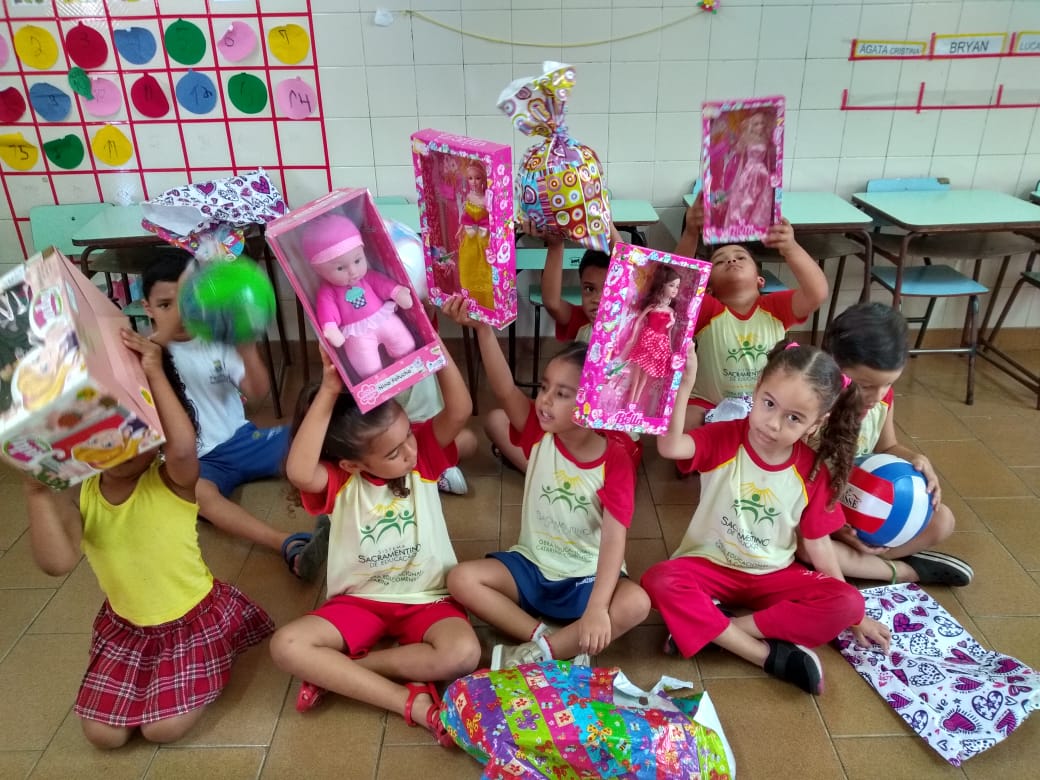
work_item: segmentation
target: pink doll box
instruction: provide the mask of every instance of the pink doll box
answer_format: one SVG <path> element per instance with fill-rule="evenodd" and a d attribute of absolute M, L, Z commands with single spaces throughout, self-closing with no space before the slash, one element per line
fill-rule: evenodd
<path fill-rule="evenodd" d="M 782 167 L 785 101 L 782 96 L 722 102 L 707 102 L 702 105 L 702 168 L 704 215 L 703 237 L 706 245 L 762 240 L 770 226 L 781 220 Z"/>
<path fill-rule="evenodd" d="M 668 426 L 700 307 L 710 275 L 711 263 L 617 242 L 613 251 L 576 398 L 575 421 L 586 427 L 653 434 L 664 433 Z"/>
<path fill-rule="evenodd" d="M 0 412 L 0 449 L 4 460 L 54 488 L 64 488 L 159 445 L 163 440 L 160 422 L 139 359 L 123 345 L 119 331 L 130 323 L 114 304 L 53 247 L 33 257 L 0 279 Z"/>
<path fill-rule="evenodd" d="M 344 188 L 332 192 L 269 223 L 266 230 L 267 239 L 295 291 L 319 339 L 362 411 L 368 411 L 446 365 L 438 337 L 418 298 L 369 192 L 362 188 Z M 333 267 L 343 247 L 348 252 L 358 252 L 367 260 L 366 287 L 357 282 L 333 287 L 314 269 L 318 266 Z M 342 319 L 327 332 L 322 296 Z M 337 232 L 345 219 L 351 222 L 357 231 L 348 236 Z M 330 331 L 341 330 L 342 346 L 330 343 Z M 350 322 L 345 319 L 368 311 L 375 313 Z M 369 317 L 378 318 L 372 327 Z"/>
<path fill-rule="evenodd" d="M 517 318 L 517 304 L 511 148 L 505 145 L 424 128 L 412 135 L 412 154 L 430 302 L 439 306 L 452 294 L 463 293 L 471 302 L 469 313 L 472 318 L 501 329 Z"/>

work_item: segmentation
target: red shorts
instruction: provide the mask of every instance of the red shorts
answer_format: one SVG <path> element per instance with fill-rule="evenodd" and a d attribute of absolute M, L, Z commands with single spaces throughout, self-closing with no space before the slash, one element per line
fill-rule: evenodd
<path fill-rule="evenodd" d="M 434 624 L 449 618 L 459 618 L 469 621 L 465 609 L 450 596 L 436 601 L 418 604 L 377 601 L 349 595 L 339 595 L 328 600 L 319 608 L 310 613 L 328 621 L 339 631 L 345 643 L 350 658 L 363 658 L 380 639 L 388 637 L 402 645 L 419 643 Z"/>

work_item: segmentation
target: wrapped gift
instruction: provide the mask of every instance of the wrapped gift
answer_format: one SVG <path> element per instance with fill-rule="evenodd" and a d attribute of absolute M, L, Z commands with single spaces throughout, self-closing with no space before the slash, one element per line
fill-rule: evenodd
<path fill-rule="evenodd" d="M 617 669 L 592 668 L 564 662 L 549 662 L 496 671 L 479 671 L 451 683 L 445 693 L 442 720 L 455 742 L 484 765 L 484 778 L 647 778 L 699 778 L 715 780 L 735 777 L 735 762 L 707 692 L 686 698 L 672 698 L 663 691 L 692 687 L 689 683 L 665 678 L 650 692 L 637 688 Z"/>
<path fill-rule="evenodd" d="M 690 343 L 711 270 L 710 263 L 617 242 L 613 250 L 577 394 L 575 420 L 585 427 L 660 435 L 667 430 Z"/>
<path fill-rule="evenodd" d="M 139 358 L 124 346 L 119 332 L 130 322 L 106 296 L 60 253 L 51 247 L 0 278 L 0 448 L 6 461 L 54 488 L 64 488 L 159 445 L 163 440 L 160 423 Z"/>
<path fill-rule="evenodd" d="M 362 411 L 368 411 L 446 365 L 440 343 L 369 192 L 363 188 L 338 189 L 269 223 L 265 235 L 296 293 L 321 342 Z"/>
<path fill-rule="evenodd" d="M 575 82 L 575 68 L 556 62 L 544 62 L 541 76 L 516 79 L 499 95 L 498 108 L 513 120 L 514 125 L 520 132 L 540 139 L 524 155 L 518 167 L 516 185 L 521 210 L 537 230 L 561 234 L 589 248 L 609 252 L 610 213 L 603 168 L 595 152 L 570 136 L 565 123 L 566 102 Z"/>
<path fill-rule="evenodd" d="M 770 226 L 781 220 L 782 164 L 785 101 L 783 97 L 767 97 L 724 102 L 707 102 L 702 105 L 702 165 L 704 216 L 703 237 L 706 244 L 758 241 L 765 236 Z"/>
<path fill-rule="evenodd" d="M 469 314 L 473 318 L 501 329 L 516 319 L 517 309 L 511 149 L 507 145 L 426 129 L 412 135 L 412 155 L 415 172 L 420 221 L 430 301 L 439 306 L 450 295 L 460 293 L 470 300 Z"/>

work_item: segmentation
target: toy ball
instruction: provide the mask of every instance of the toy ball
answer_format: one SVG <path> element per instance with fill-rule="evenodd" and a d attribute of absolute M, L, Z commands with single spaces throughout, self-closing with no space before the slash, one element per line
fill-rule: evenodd
<path fill-rule="evenodd" d="M 253 260 L 243 257 L 228 261 L 215 261 L 205 265 L 184 280 L 179 291 L 179 305 L 182 322 L 189 334 L 204 340 L 235 344 L 256 341 L 264 334 L 275 316 L 276 306 L 274 290 L 269 277 Z"/>
<path fill-rule="evenodd" d="M 428 295 L 425 260 L 422 242 L 420 238 L 413 230 L 403 223 L 391 220 L 384 220 L 384 224 L 406 271 L 410 281 L 420 301 L 427 301 Z"/>
<path fill-rule="evenodd" d="M 926 527 L 932 516 L 933 508 L 925 477 L 906 460 L 885 454 L 872 454 L 858 460 L 849 478 L 849 483 L 841 500 L 847 522 L 855 528 L 860 539 L 867 544 L 875 546 L 895 547 L 903 544 L 916 536 Z"/>

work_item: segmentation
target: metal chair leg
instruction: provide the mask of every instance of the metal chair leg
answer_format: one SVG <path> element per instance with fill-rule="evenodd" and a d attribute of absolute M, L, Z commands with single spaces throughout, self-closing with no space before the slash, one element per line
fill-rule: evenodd
<path fill-rule="evenodd" d="M 977 352 L 979 300 L 977 295 L 971 295 L 969 299 L 969 324 L 970 337 L 968 357 L 968 372 L 966 404 L 973 405 L 974 397 L 974 377 Z"/>
<path fill-rule="evenodd" d="M 922 345 L 927 327 L 928 327 L 935 305 L 937 299 L 933 297 L 934 298 L 930 298 L 925 313 L 921 319 L 921 323 L 915 343 L 914 349 L 920 349 Z"/>
<path fill-rule="evenodd" d="M 274 363 L 273 352 L 268 334 L 265 332 L 262 339 L 270 383 L 270 389 L 272 400 L 274 410 L 277 418 L 282 418 L 283 414 L 281 404 L 281 389 Z"/>
<path fill-rule="evenodd" d="M 540 320 L 541 306 L 534 306 L 534 336 L 532 366 L 532 398 L 536 395 L 540 380 L 539 372 L 540 368 Z"/>

